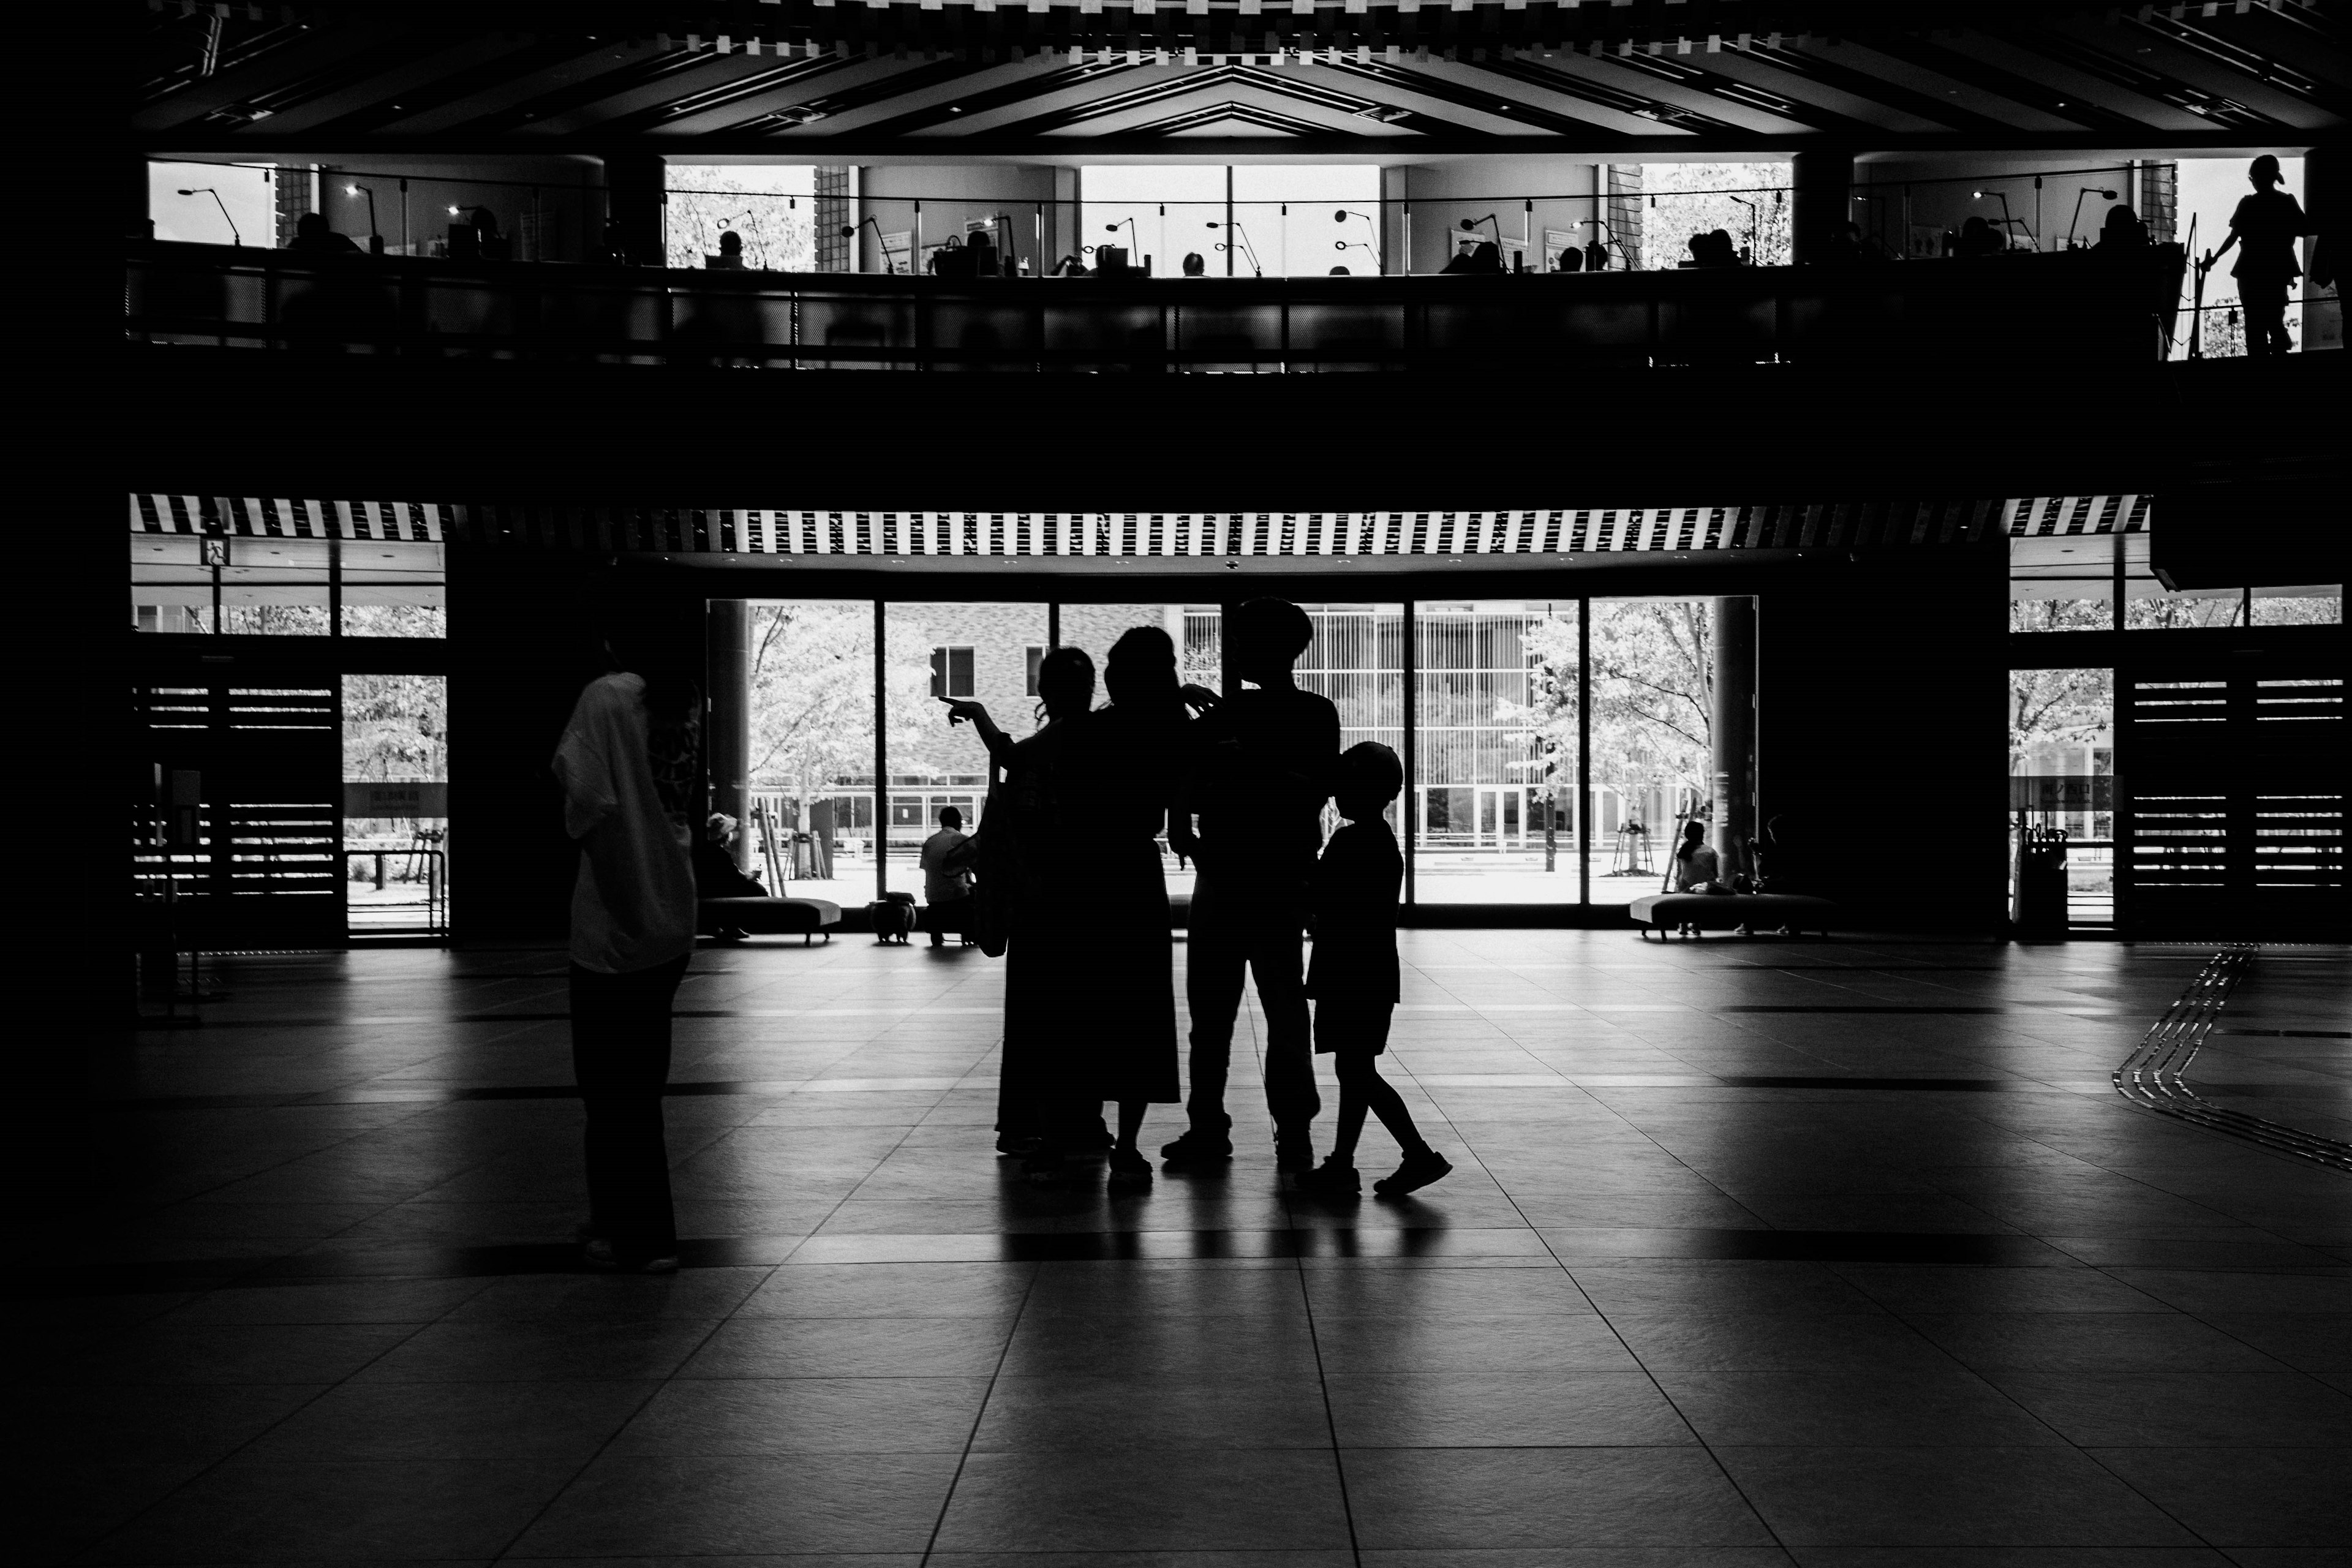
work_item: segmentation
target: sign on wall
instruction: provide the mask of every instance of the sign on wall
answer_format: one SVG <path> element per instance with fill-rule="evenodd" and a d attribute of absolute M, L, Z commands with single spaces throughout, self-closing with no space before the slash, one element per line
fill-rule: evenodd
<path fill-rule="evenodd" d="M 344 781 L 343 816 L 348 820 L 402 818 L 445 818 L 448 816 L 446 781 Z"/>

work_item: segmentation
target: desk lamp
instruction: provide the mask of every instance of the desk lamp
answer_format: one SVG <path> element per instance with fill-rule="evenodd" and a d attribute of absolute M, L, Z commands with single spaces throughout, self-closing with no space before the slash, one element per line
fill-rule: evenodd
<path fill-rule="evenodd" d="M 1972 193 L 1972 199 L 1980 200 L 1990 198 L 2000 201 L 2003 215 L 2003 233 L 2005 244 L 2019 222 L 2011 213 L 2005 194 L 1998 191 L 1978 190 Z M 2029 237 L 2032 237 L 2029 230 Z"/>
<path fill-rule="evenodd" d="M 1230 226 L 1241 247 L 1242 253 L 1246 256 L 1255 276 L 1263 278 L 1263 269 L 1253 246 L 1239 223 L 1235 222 Z M 1223 226 L 1214 221 L 1210 221 L 1204 226 L 1211 229 L 1217 229 Z M 1221 250 L 1229 249 L 1228 246 L 1220 242 L 1215 247 Z"/>
<path fill-rule="evenodd" d="M 202 194 L 213 195 L 225 221 L 231 228 L 234 245 L 241 249 L 241 236 L 216 189 L 212 187 L 181 188 L 176 193 L 182 196 L 192 196 Z"/>
<path fill-rule="evenodd" d="M 2083 186 L 2078 189 L 2077 200 L 2070 222 L 2066 245 L 2069 249 L 2073 248 L 2081 205 L 2085 196 L 2094 193 L 2111 202 L 2118 198 L 2118 191 L 2112 188 Z"/>
<path fill-rule="evenodd" d="M 371 254 L 380 255 L 383 253 L 383 240 L 379 231 L 373 188 L 354 183 L 343 186 L 346 195 L 363 195 L 368 205 L 370 229 L 370 241 L 369 247 Z"/>
<path fill-rule="evenodd" d="M 1370 254 L 1375 265 L 1375 271 L 1381 270 L 1381 264 L 1377 243 L 1379 237 L 1378 226 L 1370 215 L 1341 208 L 1334 212 L 1334 223 L 1344 224 L 1350 216 L 1360 218 L 1366 222 L 1373 237 L 1373 242 L 1361 244 Z M 1341 241 L 1337 248 L 1346 249 L 1350 242 Z"/>

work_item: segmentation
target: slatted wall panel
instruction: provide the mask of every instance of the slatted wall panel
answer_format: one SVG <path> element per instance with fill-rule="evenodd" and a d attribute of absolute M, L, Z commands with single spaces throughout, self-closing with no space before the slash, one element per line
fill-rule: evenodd
<path fill-rule="evenodd" d="M 2123 677 L 2118 679 L 2118 768 L 2126 795 L 2118 816 L 2118 924 L 2129 936 L 2191 938 L 2224 934 L 2305 940 L 2343 931 L 2347 915 L 2347 758 L 2352 748 L 2343 679 L 2327 675 L 2232 671 L 2204 679 Z"/>
<path fill-rule="evenodd" d="M 323 945 L 344 936 L 345 892 L 341 857 L 341 721 L 338 691 L 323 685 L 278 687 L 144 687 L 134 689 L 143 796 L 152 796 L 134 828 L 133 877 L 142 897 L 161 898 L 169 880 L 181 903 L 176 916 L 192 943 L 215 950 L 250 945 Z M 201 784 L 192 823 L 194 843 L 169 844 L 173 775 L 191 773 Z"/>

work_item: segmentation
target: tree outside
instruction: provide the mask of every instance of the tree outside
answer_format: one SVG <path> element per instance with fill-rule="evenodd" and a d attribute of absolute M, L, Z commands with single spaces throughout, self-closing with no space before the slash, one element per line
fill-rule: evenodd
<path fill-rule="evenodd" d="M 1753 266 L 1785 266 L 1791 259 L 1791 211 L 1787 194 L 1790 166 L 1784 163 L 1687 163 L 1642 165 L 1645 205 L 1642 266 L 1654 269 L 1673 268 L 1689 258 L 1689 237 L 1722 228 Z"/>
<path fill-rule="evenodd" d="M 874 764 L 873 606 L 866 601 L 759 604 L 751 606 L 751 784 L 754 789 L 786 792 L 803 801 L 855 780 L 870 789 Z M 929 692 L 929 642 L 921 629 L 894 620 L 888 668 L 889 756 L 894 771 L 927 772 L 938 733 Z"/>
<path fill-rule="evenodd" d="M 1603 836 L 1630 818 L 1641 820 L 1654 837 L 1672 827 L 1675 816 L 1703 808 L 1710 791 L 1713 658 L 1710 607 L 1703 601 L 1626 601 L 1592 603 L 1591 780 L 1596 797 L 1613 793 L 1621 805 L 1613 822 L 1597 799 L 1603 819 L 1591 824 L 1597 853 Z M 1536 623 L 1525 637 L 1531 667 L 1529 704 L 1506 710 L 1526 722 L 1540 751 L 1569 761 L 1553 773 L 1555 800 L 1572 795 L 1579 718 L 1576 711 L 1578 639 L 1574 616 L 1554 615 Z"/>

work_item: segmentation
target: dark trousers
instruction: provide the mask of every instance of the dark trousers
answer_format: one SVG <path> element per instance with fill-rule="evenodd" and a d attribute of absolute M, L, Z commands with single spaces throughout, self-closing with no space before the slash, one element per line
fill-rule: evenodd
<path fill-rule="evenodd" d="M 612 974 L 571 965 L 570 990 L 574 1069 L 585 1115 L 584 1155 L 593 1232 L 608 1241 L 623 1262 L 637 1262 L 675 1253 L 677 1239 L 665 1138 L 663 1100 L 671 1058 L 671 1006 L 689 959 L 685 955 L 653 968 Z"/>
<path fill-rule="evenodd" d="M 1223 1106 L 1234 1031 L 1239 1009 L 1245 971 L 1254 982 L 1267 1021 L 1264 1072 L 1267 1107 L 1278 1132 L 1304 1133 L 1321 1108 L 1313 1068 L 1310 1015 L 1305 993 L 1302 956 L 1303 921 L 1292 898 L 1248 889 L 1204 889 L 1196 893 L 1187 940 L 1187 999 L 1191 1016 L 1188 1112 L 1192 1128 L 1220 1134 L 1232 1124 Z"/>
<path fill-rule="evenodd" d="M 2251 358 L 2290 353 L 2291 343 L 2284 320 L 2290 289 L 2287 281 L 2254 281 L 2240 279 L 2241 300 L 2244 312 L 2246 352 Z"/>

